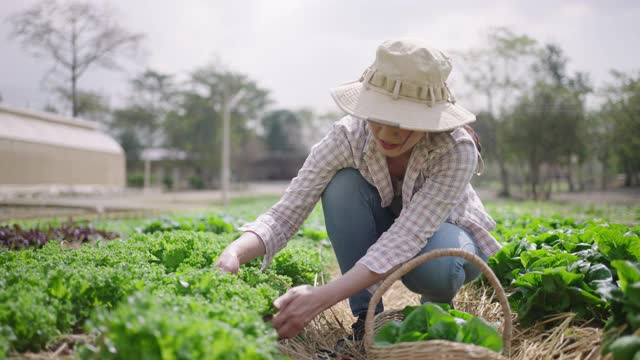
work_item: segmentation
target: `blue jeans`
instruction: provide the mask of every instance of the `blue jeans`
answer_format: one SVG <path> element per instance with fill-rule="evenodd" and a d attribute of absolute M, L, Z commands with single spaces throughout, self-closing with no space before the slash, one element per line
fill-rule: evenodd
<path fill-rule="evenodd" d="M 322 202 L 326 227 L 342 273 L 347 272 L 365 255 L 368 249 L 393 223 L 396 217 L 390 206 L 382 209 L 380 196 L 376 188 L 367 182 L 356 169 L 347 168 L 339 171 L 327 186 L 322 195 Z M 455 257 L 443 257 L 428 261 L 405 275 L 402 280 L 406 287 L 412 291 L 422 295 L 422 301 L 450 303 L 463 284 L 476 278 L 480 272 L 478 268 L 464 259 Z M 427 242 L 420 254 L 436 249 L 449 248 L 460 248 L 475 254 L 486 261 L 486 257 L 478 250 L 473 240 L 465 231 L 453 224 L 444 223 Z M 354 316 L 366 313 L 372 294 L 364 290 L 348 299 Z M 383 311 L 382 301 L 376 306 L 376 313 Z"/>

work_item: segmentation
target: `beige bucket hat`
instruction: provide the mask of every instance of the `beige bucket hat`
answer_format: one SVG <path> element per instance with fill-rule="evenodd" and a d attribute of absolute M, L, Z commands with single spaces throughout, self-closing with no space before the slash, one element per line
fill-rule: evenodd
<path fill-rule="evenodd" d="M 439 50 L 426 46 L 422 40 L 413 38 L 384 41 L 378 48 L 374 62 L 358 80 L 345 83 L 331 90 L 332 97 L 340 108 L 349 115 L 406 129 L 433 132 L 450 130 L 468 123 L 475 121 L 475 115 L 456 103 L 455 98 L 447 86 L 446 81 L 452 69 L 451 59 Z"/>

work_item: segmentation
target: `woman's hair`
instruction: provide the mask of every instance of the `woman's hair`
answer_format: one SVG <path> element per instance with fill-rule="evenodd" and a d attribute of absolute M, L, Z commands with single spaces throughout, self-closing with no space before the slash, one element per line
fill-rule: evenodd
<path fill-rule="evenodd" d="M 469 133 L 472 138 L 479 153 L 481 153 L 482 149 L 482 147 L 480 143 L 480 139 L 478 135 L 473 128 L 469 125 L 464 125 L 463 128 Z"/>

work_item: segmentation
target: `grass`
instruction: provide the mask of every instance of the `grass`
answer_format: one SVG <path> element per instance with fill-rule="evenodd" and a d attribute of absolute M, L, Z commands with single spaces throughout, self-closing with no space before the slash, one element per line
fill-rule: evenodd
<path fill-rule="evenodd" d="M 132 234 L 136 228 L 141 226 L 151 219 L 166 216 L 173 216 L 196 217 L 207 215 L 212 213 L 225 215 L 236 218 L 246 217 L 248 219 L 259 215 L 277 202 L 278 197 L 272 196 L 260 196 L 258 197 L 245 197 L 235 198 L 231 200 L 229 205 L 226 209 L 221 205 L 215 205 L 205 211 L 200 210 L 196 211 L 178 212 L 146 211 L 135 211 L 114 213 L 98 214 L 91 214 L 71 216 L 61 216 L 34 218 L 26 220 L 12 220 L 0 222 L 0 226 L 17 224 L 23 227 L 46 226 L 53 223 L 58 223 L 70 221 L 77 223 L 86 225 L 91 224 L 97 228 L 116 232 L 125 236 Z"/>
<path fill-rule="evenodd" d="M 579 220 L 601 219 L 611 222 L 627 225 L 632 225 L 640 223 L 640 205 L 587 204 L 570 204 L 552 201 L 541 202 L 531 201 L 497 200 L 483 202 L 487 210 L 493 217 L 529 215 L 535 217 L 546 217 L 553 216 L 570 217 Z"/>

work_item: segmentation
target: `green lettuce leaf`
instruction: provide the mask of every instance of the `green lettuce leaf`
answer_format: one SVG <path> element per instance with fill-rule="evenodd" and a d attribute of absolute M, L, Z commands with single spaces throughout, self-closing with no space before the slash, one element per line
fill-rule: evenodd
<path fill-rule="evenodd" d="M 596 239 L 596 243 L 602 254 L 609 259 L 609 261 L 619 260 L 640 261 L 640 237 L 634 234 L 625 235 L 619 232 L 603 226 L 592 230 L 594 232 Z"/>
<path fill-rule="evenodd" d="M 439 306 L 434 304 L 425 304 L 424 306 L 428 321 L 428 335 L 425 339 L 440 339 L 454 341 L 459 341 L 463 338 L 459 332 L 459 326 L 454 317 Z"/>
<path fill-rule="evenodd" d="M 485 347 L 494 351 L 499 352 L 503 349 L 503 341 L 501 336 L 494 328 L 481 318 L 475 317 L 468 321 L 462 328 L 463 337 L 462 342 L 467 343 L 474 344 Z"/>
<path fill-rule="evenodd" d="M 612 343 L 609 348 L 613 356 L 613 360 L 620 360 L 635 359 L 640 353 L 640 336 L 634 335 L 630 335 L 626 336 L 623 336 L 619 338 Z"/>
<path fill-rule="evenodd" d="M 384 346 L 385 345 L 391 345 L 396 343 L 398 338 L 399 331 L 401 326 L 401 322 L 397 320 L 389 322 L 382 326 L 375 336 L 374 339 L 375 344 Z"/>
<path fill-rule="evenodd" d="M 421 306 L 413 310 L 403 321 L 401 326 L 399 330 L 398 336 L 401 337 L 406 334 L 412 333 L 414 332 L 425 333 L 429 330 L 428 325 L 427 312 L 425 307 Z"/>

